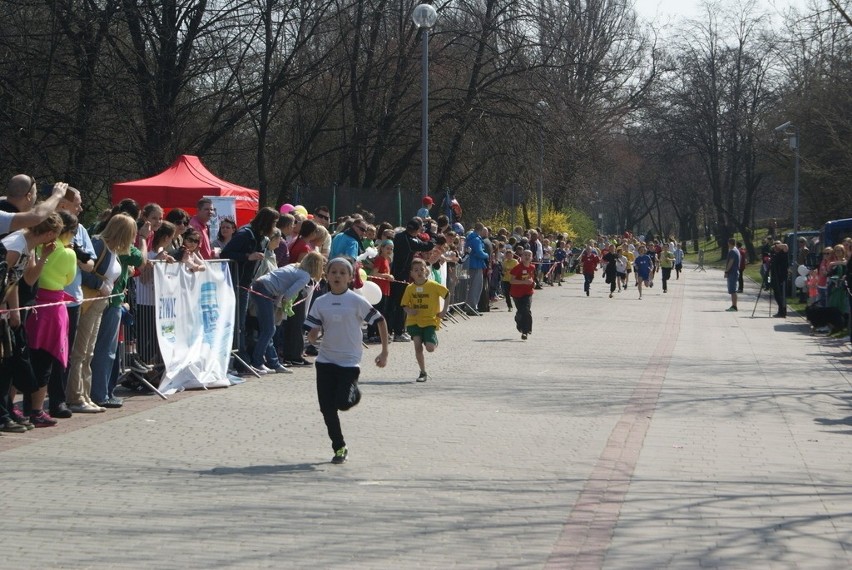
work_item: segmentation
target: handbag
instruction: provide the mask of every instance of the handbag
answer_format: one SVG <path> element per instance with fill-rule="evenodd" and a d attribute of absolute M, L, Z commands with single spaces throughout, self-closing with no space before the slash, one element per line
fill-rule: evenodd
<path fill-rule="evenodd" d="M 84 301 L 81 305 L 80 310 L 80 314 L 85 314 L 88 310 L 92 303 L 90 302 L 85 302 L 86 299 L 90 299 L 102 296 L 100 290 L 92 288 L 84 284 L 81 285 Z M 96 262 L 92 274 L 104 281 L 104 275 L 98 272 L 98 271 L 106 258 L 108 251 L 108 249 L 105 244 Z"/>

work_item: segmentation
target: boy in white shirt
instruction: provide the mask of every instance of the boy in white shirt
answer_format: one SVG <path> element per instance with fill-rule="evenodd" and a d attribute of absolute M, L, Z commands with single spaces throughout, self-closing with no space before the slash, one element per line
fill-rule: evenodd
<path fill-rule="evenodd" d="M 380 354 L 375 359 L 376 366 L 382 367 L 386 365 L 388 353 L 388 333 L 384 318 L 365 298 L 348 289 L 354 275 L 352 264 L 344 258 L 331 259 L 325 269 L 330 292 L 315 299 L 305 322 L 305 327 L 310 329 L 307 342 L 316 346 L 322 331 L 323 338 L 315 364 L 317 376 L 317 391 L 320 407 L 335 454 L 330 462 L 340 465 L 347 460 L 348 452 L 340 425 L 338 410 L 347 410 L 361 399 L 356 385 L 360 374 L 360 362 L 363 350 L 361 326 L 362 322 L 377 325 L 382 347 Z"/>

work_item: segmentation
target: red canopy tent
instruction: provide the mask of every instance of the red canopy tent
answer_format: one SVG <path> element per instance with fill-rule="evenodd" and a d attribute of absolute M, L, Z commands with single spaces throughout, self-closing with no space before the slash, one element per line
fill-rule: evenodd
<path fill-rule="evenodd" d="M 220 179 L 208 171 L 197 156 L 187 155 L 180 155 L 166 170 L 152 177 L 138 180 L 112 184 L 112 200 L 115 205 L 123 199 L 130 198 L 136 200 L 140 206 L 153 202 L 161 205 L 167 213 L 172 208 L 182 208 L 192 215 L 196 212 L 196 202 L 204 196 L 232 196 L 236 198 L 237 224 L 242 225 L 247 224 L 259 210 L 259 191 L 240 186 Z"/>

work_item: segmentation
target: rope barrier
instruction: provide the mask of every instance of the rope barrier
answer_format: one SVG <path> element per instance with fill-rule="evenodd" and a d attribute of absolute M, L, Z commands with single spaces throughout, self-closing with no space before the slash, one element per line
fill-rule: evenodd
<path fill-rule="evenodd" d="M 60 301 L 36 305 L 28 305 L 20 307 L 16 309 L 0 309 L 0 315 L 17 311 L 31 311 L 43 308 L 64 305 L 79 304 L 101 300 L 108 299 L 119 296 L 124 295 L 124 293 L 117 293 L 107 296 L 85 298 L 80 301 L 73 300 L 67 301 Z"/>

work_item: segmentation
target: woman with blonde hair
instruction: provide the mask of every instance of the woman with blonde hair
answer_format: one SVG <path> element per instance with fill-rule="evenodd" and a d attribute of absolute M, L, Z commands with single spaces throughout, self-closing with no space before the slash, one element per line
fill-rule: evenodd
<path fill-rule="evenodd" d="M 67 403 L 73 413 L 98 413 L 106 410 L 94 402 L 91 395 L 92 381 L 92 360 L 104 313 L 110 303 L 109 297 L 121 274 L 120 255 L 129 255 L 137 234 L 137 226 L 135 220 L 126 215 L 119 214 L 110 219 L 101 233 L 92 238 L 95 254 L 94 270 L 90 273 L 82 273 L 82 283 L 85 297 L 96 300 L 85 301 L 82 307 L 75 341 L 72 347 L 66 391 Z M 115 326 L 117 332 L 118 321 L 114 319 Z"/>
<path fill-rule="evenodd" d="M 277 268 L 256 279 L 252 284 L 253 299 L 257 310 L 258 329 L 258 338 L 252 354 L 251 365 L 261 374 L 273 372 L 291 372 L 280 362 L 272 341 L 275 330 L 275 308 L 283 304 L 291 304 L 310 283 L 319 281 L 323 274 L 324 260 L 320 252 L 308 252 L 299 264 L 292 264 Z"/>

